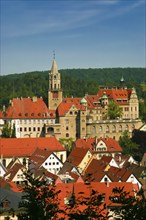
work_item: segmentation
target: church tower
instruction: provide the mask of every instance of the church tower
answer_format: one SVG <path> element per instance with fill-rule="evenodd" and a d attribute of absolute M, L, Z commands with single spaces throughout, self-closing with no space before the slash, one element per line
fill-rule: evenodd
<path fill-rule="evenodd" d="M 62 101 L 62 97 L 61 80 L 60 73 L 58 71 L 56 61 L 54 56 L 54 58 L 52 64 L 51 72 L 49 74 L 49 82 L 48 99 L 48 108 L 52 110 L 56 110 L 59 105 Z"/>

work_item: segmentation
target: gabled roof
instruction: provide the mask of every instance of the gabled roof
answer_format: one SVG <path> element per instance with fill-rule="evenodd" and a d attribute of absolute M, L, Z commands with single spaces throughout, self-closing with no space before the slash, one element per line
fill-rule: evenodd
<path fill-rule="evenodd" d="M 4 176 L 4 178 L 8 179 L 6 178 L 8 177 L 9 182 L 13 181 L 14 178 L 20 169 L 21 170 L 27 169 L 21 164 L 17 163 L 10 169 L 9 170 Z"/>
<path fill-rule="evenodd" d="M 80 198 L 82 196 L 86 198 L 90 197 L 91 191 L 93 189 L 99 193 L 100 194 L 105 194 L 105 202 L 107 206 L 109 206 L 113 205 L 111 202 L 110 197 L 110 196 L 114 196 L 112 190 L 113 192 L 113 188 L 119 187 L 117 188 L 123 188 L 124 186 L 124 191 L 128 192 L 130 196 L 134 196 L 134 193 L 135 185 L 131 183 L 127 183 L 119 182 L 112 183 L 112 182 L 108 184 L 103 183 L 93 182 L 90 185 L 90 186 L 84 183 L 80 182 L 78 183 L 59 184 L 57 184 L 57 189 L 55 190 L 61 190 L 61 193 L 57 196 L 59 196 L 60 203 L 60 207 L 65 208 L 64 200 L 65 202 L 65 200 L 70 198 L 73 192 L 74 194 L 76 199 Z M 80 205 L 79 209 L 81 210 L 79 211 L 83 211 L 85 207 L 84 205 Z M 104 204 L 100 205 L 103 206 L 103 205 Z M 105 209 L 104 212 L 106 211 Z M 75 207 L 74 208 L 75 210 Z"/>
<path fill-rule="evenodd" d="M 126 182 L 128 178 L 129 178 L 132 173 L 132 172 L 126 169 L 122 168 L 110 167 L 110 169 L 106 172 L 110 178 L 113 182 L 118 182 L 120 179 L 122 182 Z"/>
<path fill-rule="evenodd" d="M 84 173 L 84 180 L 91 182 L 97 181 L 95 182 L 100 182 L 103 177 L 105 176 L 105 172 L 104 171 L 106 168 L 107 164 L 105 163 L 103 162 L 105 161 L 94 159 L 92 159 L 92 160 L 88 166 L 84 171 L 85 175 Z"/>
<path fill-rule="evenodd" d="M 48 171 L 43 167 L 42 167 L 35 169 L 34 167 L 32 171 L 34 175 L 34 178 L 39 178 L 40 180 L 44 179 L 47 180 L 48 178 L 53 181 L 56 181 L 58 178 L 58 176 Z"/>
<path fill-rule="evenodd" d="M 80 105 L 81 98 L 63 98 L 63 99 L 62 103 L 58 106 L 58 112 L 59 116 L 65 116 L 65 114 L 69 111 L 72 106 L 73 106 L 78 110 L 83 110 L 84 112 L 85 108 L 81 103 Z"/>
<path fill-rule="evenodd" d="M 35 164 L 35 166 L 39 167 L 47 160 L 50 155 L 53 155 L 55 158 L 56 156 L 57 155 L 53 154 L 53 152 L 46 150 L 37 148 L 33 153 L 30 158 L 29 158 L 31 162 Z"/>
<path fill-rule="evenodd" d="M 82 139 L 77 139 L 75 142 L 75 146 L 80 148 L 93 149 L 91 150 L 95 151 L 95 148 L 100 141 L 102 141 L 106 144 L 107 150 L 107 152 L 122 152 L 122 149 L 119 144 L 115 139 L 111 138 L 87 138 L 89 139 L 84 138 Z"/>
<path fill-rule="evenodd" d="M 48 109 L 45 103 L 42 98 L 32 97 L 34 98 L 13 98 L 10 102 L 11 104 L 3 114 L 2 118 L 31 118 L 29 119 L 34 118 L 34 119 L 37 118 L 54 118 L 56 117 L 55 112 L 55 110 L 48 110 Z"/>
<path fill-rule="evenodd" d="M 0 152 L 3 157 L 16 157 L 14 156 L 21 157 L 30 157 L 35 150 L 36 148 L 45 149 L 46 149 L 53 152 L 62 151 L 66 151 L 66 150 L 55 137 L 50 137 L 46 138 L 1 138 L 0 141 Z"/>
<path fill-rule="evenodd" d="M 0 197 L 1 199 L 1 203 L 5 201 L 5 199 L 9 201 L 10 203 L 9 211 L 11 209 L 18 210 L 19 208 L 19 204 L 21 200 L 22 194 L 22 193 L 17 191 L 17 192 L 12 191 L 10 187 L 10 189 L 6 189 L 2 187 L 0 187 L 0 191 L 1 195 Z M 0 211 L 4 210 L 3 209 L 2 205 L 1 207 L 0 205 Z"/>
<path fill-rule="evenodd" d="M 130 89 L 100 89 L 97 94 L 100 98 L 104 95 L 105 92 L 107 96 L 110 99 L 112 99 L 117 103 L 121 105 L 127 104 L 127 102 L 130 98 L 130 97 L 132 90 Z M 119 102 L 116 100 L 121 100 L 121 102 Z"/>
<path fill-rule="evenodd" d="M 78 166 L 82 161 L 89 150 L 90 149 L 87 149 L 83 148 L 85 149 L 75 147 L 71 152 L 67 159 L 67 161 L 74 165 L 74 166 Z"/>

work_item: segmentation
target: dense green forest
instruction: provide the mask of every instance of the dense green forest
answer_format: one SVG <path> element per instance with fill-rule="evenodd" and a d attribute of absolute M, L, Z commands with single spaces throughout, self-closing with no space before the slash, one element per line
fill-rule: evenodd
<path fill-rule="evenodd" d="M 138 96 L 142 99 L 146 99 L 146 68 L 110 68 L 94 69 L 91 68 L 87 69 L 66 69 L 58 70 L 61 74 L 63 94 L 64 97 L 68 97 L 72 96 L 77 97 L 83 97 L 86 93 L 91 94 L 96 94 L 101 84 L 110 88 L 114 86 L 119 86 L 121 77 L 123 76 L 125 81 L 125 85 L 129 88 L 135 87 L 137 91 Z M 48 75 L 49 71 L 37 71 L 33 72 L 29 72 L 25 73 L 17 74 L 6 75 L 0 76 L 0 84 L 1 82 L 0 91 L 0 109 L 4 105 L 8 106 L 9 100 L 15 97 L 30 97 L 34 96 L 43 97 L 44 101 L 47 102 L 48 80 Z"/>

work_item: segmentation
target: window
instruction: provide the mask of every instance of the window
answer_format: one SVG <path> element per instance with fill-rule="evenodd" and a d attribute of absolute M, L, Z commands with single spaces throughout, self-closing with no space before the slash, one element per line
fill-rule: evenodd
<path fill-rule="evenodd" d="M 23 162 L 22 162 L 25 167 L 26 165 L 26 158 L 23 158 Z"/>
<path fill-rule="evenodd" d="M 53 165 L 55 165 L 55 162 L 53 162 Z"/>
<path fill-rule="evenodd" d="M 122 132 L 122 125 L 119 125 L 119 132 Z"/>
<path fill-rule="evenodd" d="M 103 129 L 101 125 L 99 128 L 99 131 L 100 133 L 103 132 Z"/>
<path fill-rule="evenodd" d="M 33 131 L 36 131 L 36 127 L 33 127 Z"/>
<path fill-rule="evenodd" d="M 106 129 L 106 133 L 109 133 L 109 126 L 107 124 Z"/>
<path fill-rule="evenodd" d="M 2 162 L 5 168 L 6 166 L 6 159 L 3 159 L 3 162 Z"/>
<path fill-rule="evenodd" d="M 63 163 L 63 154 L 60 155 L 60 159 Z"/>
<path fill-rule="evenodd" d="M 66 124 L 69 124 L 69 119 L 67 119 L 65 120 Z"/>
<path fill-rule="evenodd" d="M 20 127 L 20 132 L 22 132 L 22 127 Z"/>
<path fill-rule="evenodd" d="M 66 137 L 69 137 L 69 133 L 66 133 Z"/>
<path fill-rule="evenodd" d="M 31 131 L 31 127 L 29 127 L 29 131 Z"/>
<path fill-rule="evenodd" d="M 46 162 L 45 165 L 46 166 L 49 164 Z"/>
<path fill-rule="evenodd" d="M 24 129 L 25 133 L 27 130 L 27 128 L 25 126 Z"/>
<path fill-rule="evenodd" d="M 40 131 L 40 127 L 38 127 L 38 131 Z"/>
<path fill-rule="evenodd" d="M 59 165 L 59 162 L 56 162 L 57 165 Z"/>
<path fill-rule="evenodd" d="M 113 125 L 112 130 L 112 132 L 116 132 L 116 127 L 117 126 Z"/>
<path fill-rule="evenodd" d="M 126 125 L 125 128 L 126 131 L 130 130 L 129 129 L 128 125 Z"/>
<path fill-rule="evenodd" d="M 68 126 L 66 126 L 66 130 L 69 130 Z"/>
<path fill-rule="evenodd" d="M 96 127 L 94 125 L 92 128 L 92 133 L 95 134 L 96 132 Z"/>

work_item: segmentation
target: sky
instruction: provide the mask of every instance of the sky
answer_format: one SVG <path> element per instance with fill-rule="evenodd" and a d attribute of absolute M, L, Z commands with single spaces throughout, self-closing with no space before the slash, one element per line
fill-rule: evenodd
<path fill-rule="evenodd" d="M 146 1 L 144 0 L 43 0 L 0 0 L 1 12 L 0 26 L 1 30 L 1 47 L 0 49 L 1 75 L 37 71 L 43 71 L 51 69 L 52 62 L 54 55 L 57 63 L 58 69 L 85 68 L 97 68 L 120 67 L 146 67 Z"/>

